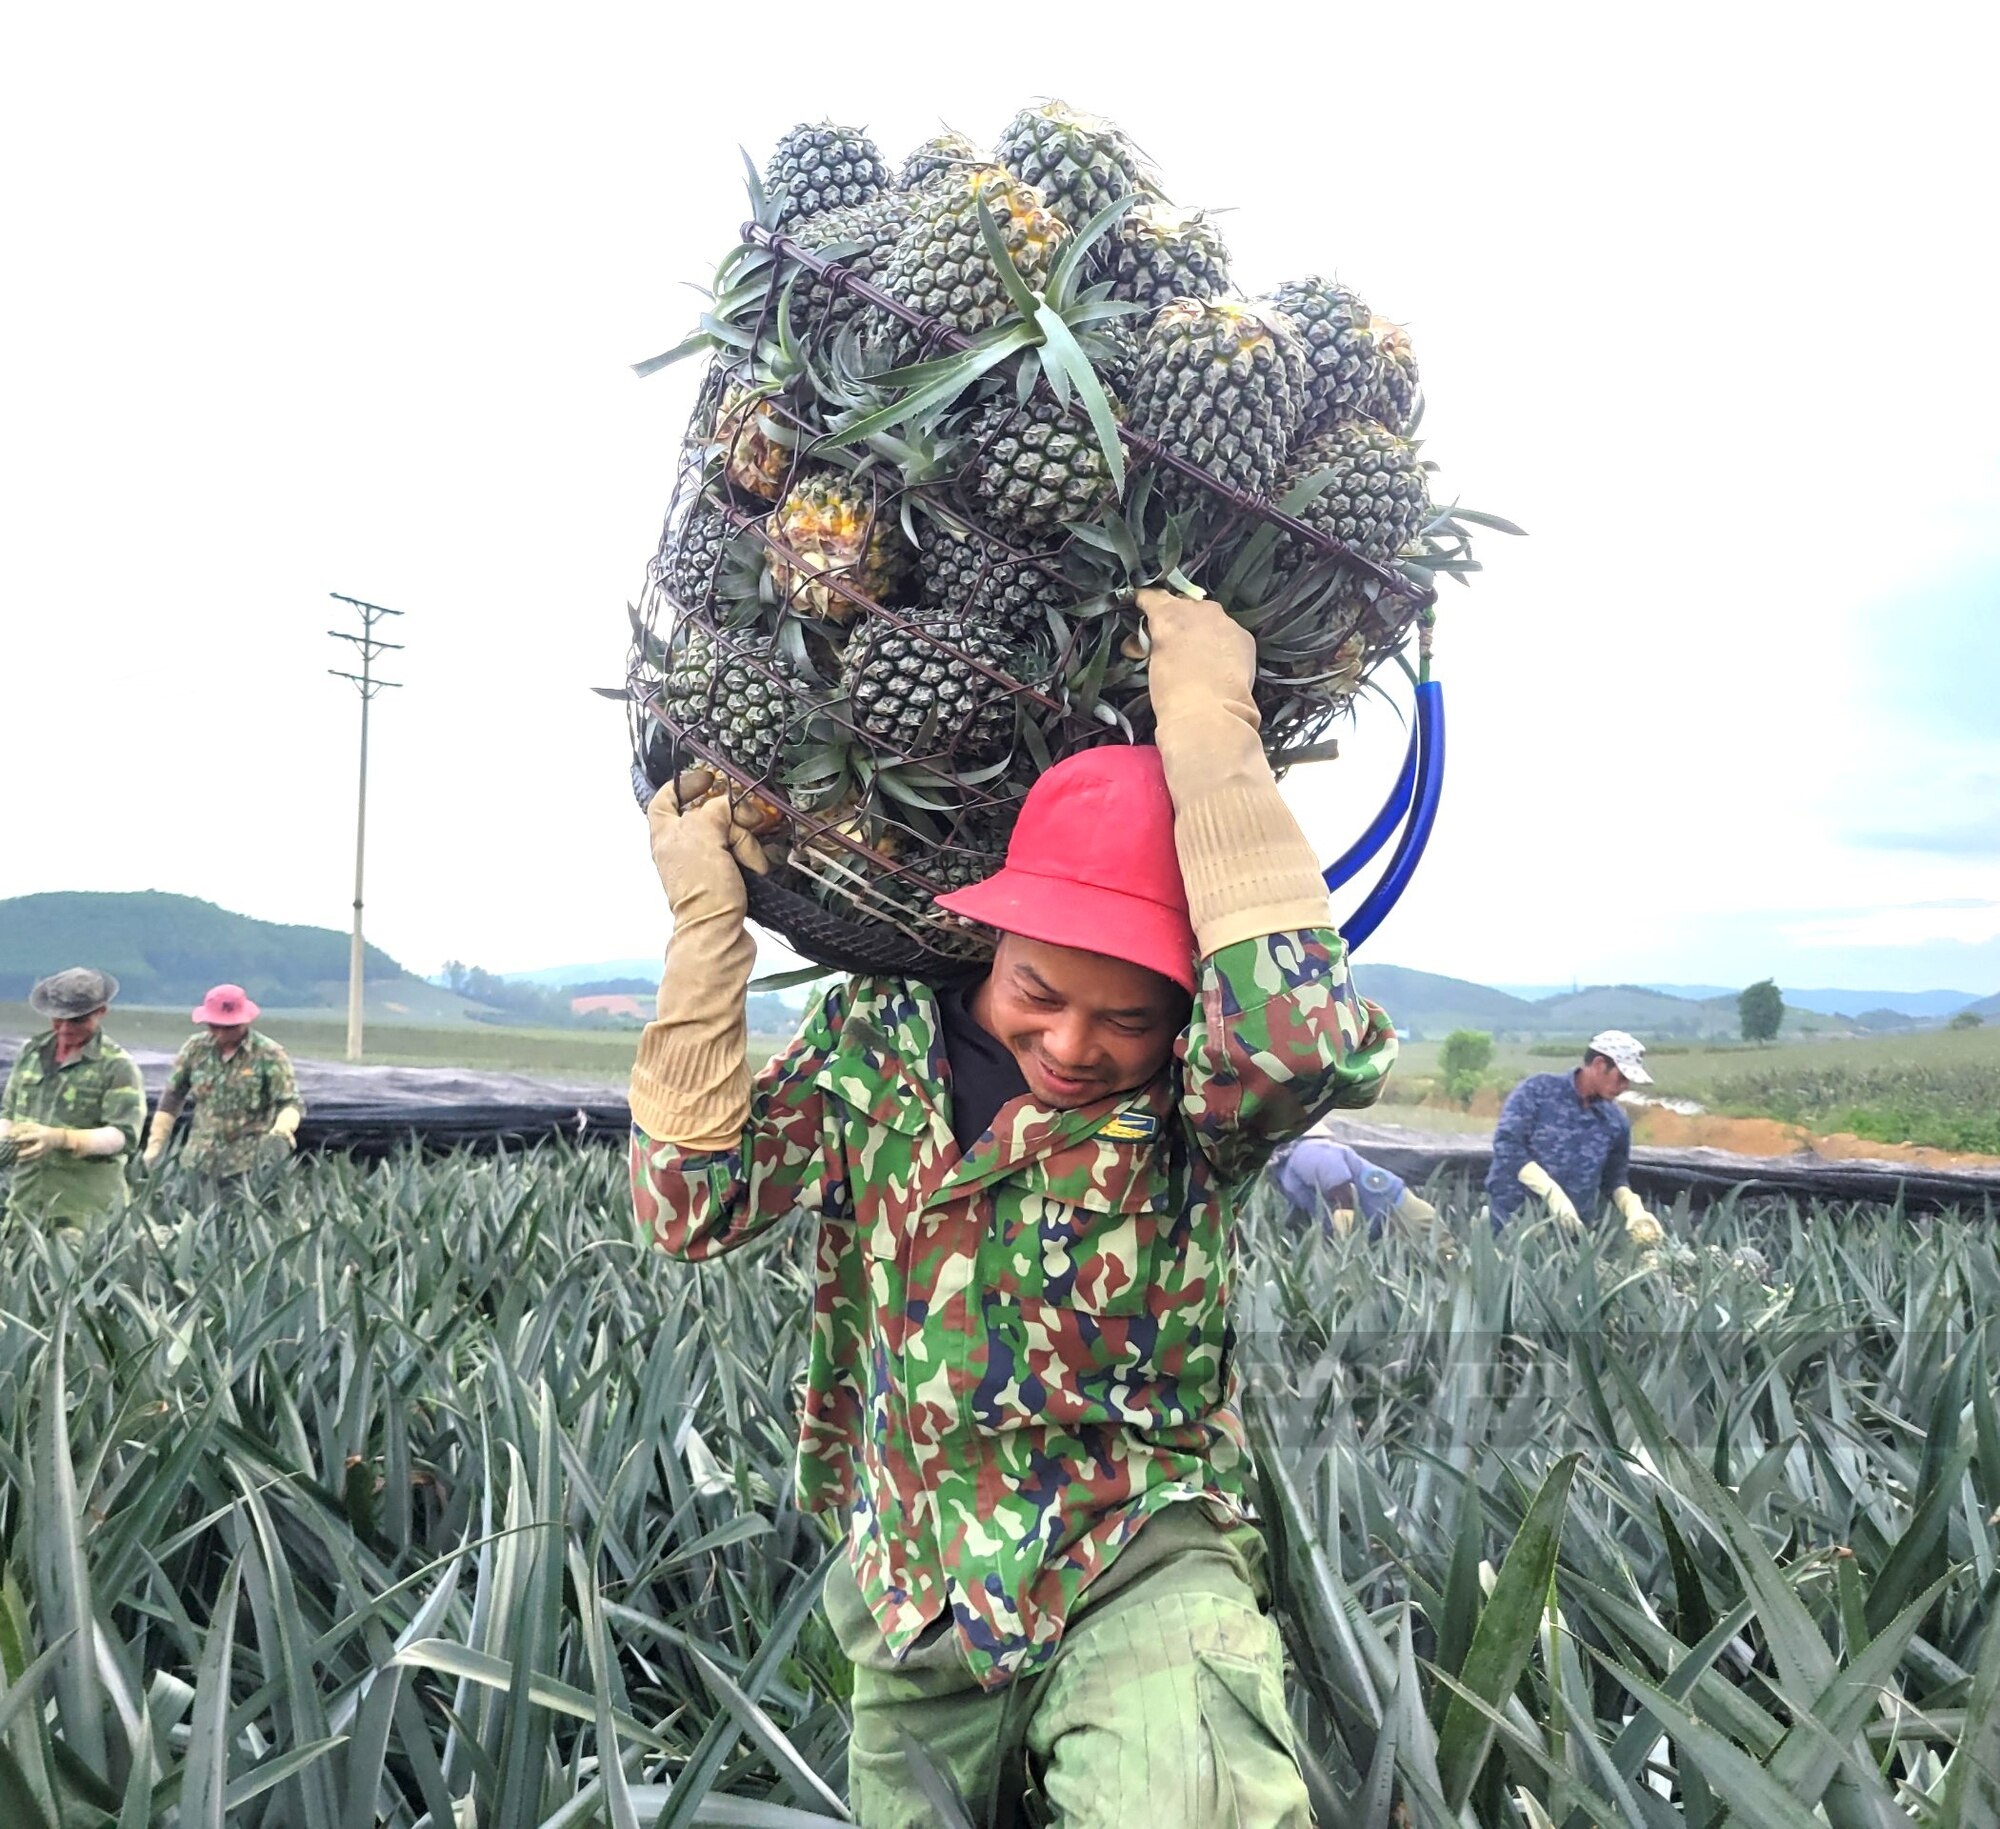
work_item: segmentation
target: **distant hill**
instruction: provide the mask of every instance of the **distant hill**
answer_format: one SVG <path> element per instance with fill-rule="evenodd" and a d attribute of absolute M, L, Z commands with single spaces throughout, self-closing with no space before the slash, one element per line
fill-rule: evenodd
<path fill-rule="evenodd" d="M 1362 994 L 1381 1006 L 1400 1030 L 1417 1039 L 1436 1039 L 1456 1028 L 1478 1029 L 1497 1034 L 1538 1032 L 1542 1025 L 1535 1005 L 1484 985 L 1403 967 L 1357 959 L 1353 969 L 1355 981 Z"/>
<path fill-rule="evenodd" d="M 1913 992 L 1811 988 L 1794 990 L 1781 984 L 1780 989 L 1788 1006 L 1828 1015 L 1859 1016 L 1869 1012 L 1889 1011 L 1916 1019 L 1944 1019 L 1977 1001 L 1975 994 L 1954 990 L 1931 990 Z"/>
<path fill-rule="evenodd" d="M 86 964 L 110 971 L 121 981 L 120 999 L 126 1003 L 193 1004 L 218 982 L 239 982 L 259 1004 L 274 1008 L 344 1007 L 350 936 L 330 929 L 259 921 L 192 897 L 149 891 L 128 893 L 52 892 L 0 900 L 0 1001 L 23 1000 L 36 980 L 71 964 Z M 414 992 L 427 988 L 379 948 L 365 949 L 371 991 L 379 995 L 400 985 Z"/>
<path fill-rule="evenodd" d="M 1953 990 L 1901 992 L 1870 989 L 1798 988 L 1779 983 L 1787 1008 L 1822 1015 L 1857 1017 L 1866 1012 L 1890 1011 L 1915 1018 L 1944 1018 L 1975 1002 L 1974 994 Z M 1728 999 L 1732 1003 L 1742 988 L 1705 984 L 1649 983 L 1638 988 L 1697 1003 Z M 1513 995 L 1535 1002 L 1570 994 L 1565 987 L 1508 985 L 1501 988 Z"/>
<path fill-rule="evenodd" d="M 1624 1029 L 1648 1039 L 1671 1037 L 1688 1039 L 1737 1031 L 1739 1021 L 1733 992 L 1725 999 L 1692 1001 L 1634 985 L 1592 987 L 1542 1000 L 1534 1005 L 1543 1028 L 1554 1033 L 1586 1035 L 1608 1028 Z"/>

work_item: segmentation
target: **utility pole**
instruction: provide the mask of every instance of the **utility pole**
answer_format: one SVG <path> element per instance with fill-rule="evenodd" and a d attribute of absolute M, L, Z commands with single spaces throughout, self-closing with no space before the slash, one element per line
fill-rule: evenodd
<path fill-rule="evenodd" d="M 374 632 L 379 620 L 402 612 L 331 592 L 333 599 L 351 606 L 361 617 L 361 634 L 329 629 L 330 637 L 352 644 L 360 653 L 361 671 L 357 673 L 337 668 L 327 670 L 332 674 L 352 681 L 358 689 L 361 703 L 360 755 L 349 981 L 346 1059 L 353 1063 L 362 1059 L 364 962 L 363 914 L 369 707 L 373 697 L 382 689 L 399 687 L 401 683 L 377 678 L 373 673 L 372 660 L 385 651 L 400 651 L 402 645 L 385 641 Z"/>

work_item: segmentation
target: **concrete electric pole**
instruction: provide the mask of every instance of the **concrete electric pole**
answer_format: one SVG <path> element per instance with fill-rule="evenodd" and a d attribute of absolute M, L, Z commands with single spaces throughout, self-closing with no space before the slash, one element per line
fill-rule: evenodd
<path fill-rule="evenodd" d="M 372 671 L 373 660 L 384 651 L 400 651 L 401 645 L 384 641 L 373 632 L 379 620 L 402 612 L 331 592 L 333 599 L 349 605 L 361 616 L 362 633 L 328 630 L 331 637 L 355 645 L 363 662 L 360 673 L 335 668 L 328 671 L 356 684 L 361 702 L 361 729 L 346 1051 L 347 1061 L 358 1062 L 362 1059 L 364 966 L 363 910 L 369 711 L 371 699 L 382 689 L 400 687 L 400 683 L 377 678 Z"/>

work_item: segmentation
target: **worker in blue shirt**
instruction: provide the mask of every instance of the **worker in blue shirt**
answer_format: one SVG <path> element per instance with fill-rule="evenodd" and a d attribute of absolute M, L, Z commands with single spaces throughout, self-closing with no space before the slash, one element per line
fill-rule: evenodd
<path fill-rule="evenodd" d="M 1371 1240 L 1380 1237 L 1385 1223 L 1393 1221 L 1401 1231 L 1418 1240 L 1430 1239 L 1439 1228 L 1437 1210 L 1407 1187 L 1403 1180 L 1322 1131 L 1312 1131 L 1284 1149 L 1269 1164 L 1274 1182 L 1296 1210 L 1317 1218 L 1327 1237 L 1345 1236 L 1360 1218 Z"/>
<path fill-rule="evenodd" d="M 1662 1230 L 1629 1185 L 1630 1126 L 1616 1101 L 1631 1086 L 1651 1083 L 1642 1044 L 1626 1032 L 1608 1029 L 1591 1038 L 1581 1066 L 1568 1074 L 1539 1074 L 1523 1080 L 1505 1100 L 1495 1131 L 1492 1160 L 1485 1183 L 1494 1230 L 1511 1220 L 1531 1192 L 1566 1230 L 1578 1230 L 1585 1215 L 1594 1223 L 1607 1199 L 1623 1217 L 1629 1239 L 1640 1247 L 1659 1243 Z"/>

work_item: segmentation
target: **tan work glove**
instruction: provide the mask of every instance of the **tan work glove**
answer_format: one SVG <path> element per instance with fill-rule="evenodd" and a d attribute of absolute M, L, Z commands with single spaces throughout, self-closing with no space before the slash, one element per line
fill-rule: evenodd
<path fill-rule="evenodd" d="M 1206 958 L 1234 941 L 1333 923 L 1316 855 L 1282 800 L 1258 738 L 1260 719 L 1254 703 L 1255 641 L 1216 603 L 1148 588 L 1137 593 L 1152 648 L 1147 677 L 1164 771 L 1176 814 L 1176 845 L 1200 955 Z"/>
<path fill-rule="evenodd" d="M 50 1126 L 31 1120 L 15 1121 L 11 1129 L 10 1139 L 16 1146 L 19 1161 L 32 1163 L 55 1154 L 83 1154 L 87 1133 L 71 1129 Z"/>
<path fill-rule="evenodd" d="M 1581 1230 L 1581 1221 L 1576 1208 L 1566 1193 L 1538 1163 L 1530 1161 L 1518 1171 L 1517 1180 L 1542 1200 L 1550 1213 L 1564 1230 L 1573 1233 Z"/>
<path fill-rule="evenodd" d="M 287 1105 L 280 1110 L 269 1129 L 268 1136 L 282 1144 L 284 1152 L 290 1154 L 296 1147 L 296 1138 L 302 1115 L 301 1109 L 294 1105 Z"/>
<path fill-rule="evenodd" d="M 156 1167 L 163 1156 L 173 1132 L 176 1113 L 161 1108 L 151 1115 L 141 1159 L 143 1166 L 149 1169 Z"/>
<path fill-rule="evenodd" d="M 744 924 L 746 893 L 741 870 L 765 873 L 769 864 L 755 836 L 733 814 L 727 797 L 719 793 L 681 813 L 673 783 L 656 794 L 648 809 L 653 857 L 674 918 L 657 1004 L 657 1017 L 641 1038 L 628 1089 L 633 1122 L 650 1137 L 698 1154 L 736 1148 L 747 1120 L 750 1100 L 745 997 L 756 950 Z"/>
<path fill-rule="evenodd" d="M 1458 1253 L 1457 1242 L 1435 1206 L 1407 1188 L 1391 1212 L 1391 1216 L 1404 1235 L 1414 1242 L 1424 1245 L 1438 1262 L 1448 1264 L 1456 1260 Z"/>
<path fill-rule="evenodd" d="M 1630 1186 L 1622 1186 L 1613 1191 L 1612 1203 L 1624 1220 L 1627 1238 L 1635 1246 L 1645 1249 L 1658 1245 L 1664 1237 L 1663 1229 L 1657 1219 L 1647 1210 Z"/>

